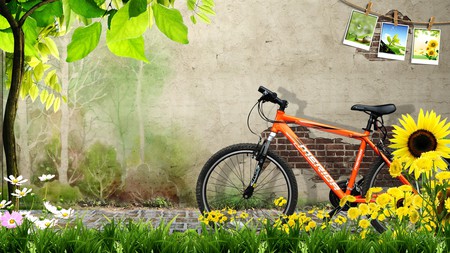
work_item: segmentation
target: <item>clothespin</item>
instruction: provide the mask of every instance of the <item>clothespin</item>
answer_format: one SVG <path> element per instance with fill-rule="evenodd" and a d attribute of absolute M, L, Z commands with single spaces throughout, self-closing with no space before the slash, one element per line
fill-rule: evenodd
<path fill-rule="evenodd" d="M 365 13 L 366 16 L 370 14 L 372 6 L 372 2 L 370 0 L 369 3 L 368 3 L 366 8 Z"/>
<path fill-rule="evenodd" d="M 435 17 L 433 15 L 430 19 L 428 26 L 427 30 L 428 29 L 429 32 L 431 30 L 432 26 L 433 25 L 435 21 Z"/>
<path fill-rule="evenodd" d="M 394 10 L 394 25 L 397 26 L 398 24 L 398 10 Z"/>

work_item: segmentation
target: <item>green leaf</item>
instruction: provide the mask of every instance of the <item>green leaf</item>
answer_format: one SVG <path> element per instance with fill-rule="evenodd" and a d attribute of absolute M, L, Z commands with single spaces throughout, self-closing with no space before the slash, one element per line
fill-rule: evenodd
<path fill-rule="evenodd" d="M 193 11 L 195 10 L 196 5 L 196 1 L 194 0 L 188 0 L 187 3 L 188 10 Z"/>
<path fill-rule="evenodd" d="M 38 89 L 37 85 L 33 84 L 32 85 L 29 91 L 30 98 L 31 98 L 33 102 L 34 102 L 39 95 L 39 87 Z"/>
<path fill-rule="evenodd" d="M 38 40 L 38 34 L 37 21 L 30 17 L 25 20 L 23 27 L 23 30 L 25 38 L 25 55 L 30 56 L 37 56 L 38 54 L 37 50 L 36 50 L 35 46 Z"/>
<path fill-rule="evenodd" d="M 52 55 L 56 58 L 59 59 L 59 51 L 57 47 L 55 42 L 49 37 L 45 37 L 44 39 L 45 43 L 49 50 L 51 55 Z"/>
<path fill-rule="evenodd" d="M 131 0 L 129 3 L 129 17 L 131 18 L 139 16 L 141 14 L 147 10 L 147 0 Z"/>
<path fill-rule="evenodd" d="M 97 3 L 93 0 L 69 0 L 69 4 L 71 9 L 76 13 L 86 18 L 93 18 L 102 17 L 106 12 L 107 11 L 99 7 Z"/>
<path fill-rule="evenodd" d="M 31 16 L 32 17 L 37 21 L 37 26 L 41 27 L 45 27 L 51 24 L 55 23 L 55 17 L 62 17 L 63 15 L 63 10 L 62 3 L 61 1 L 57 1 L 47 4 L 46 4 L 34 11 Z"/>
<path fill-rule="evenodd" d="M 148 61 L 145 55 L 145 49 L 144 40 L 143 36 L 139 36 L 141 37 L 126 40 L 107 42 L 107 45 L 110 51 L 116 55 L 119 56 L 132 58 L 146 62 L 148 62 Z"/>
<path fill-rule="evenodd" d="M 56 70 L 51 70 L 47 75 L 44 80 L 45 84 L 50 87 L 54 87 L 54 84 L 58 81 L 56 73 Z"/>
<path fill-rule="evenodd" d="M 155 4 L 152 6 L 156 24 L 159 30 L 169 38 L 174 41 L 184 44 L 188 44 L 189 43 L 187 35 L 188 35 L 188 29 L 184 23 L 182 16 L 178 10 L 174 9 L 170 9 L 160 4 Z"/>
<path fill-rule="evenodd" d="M 85 57 L 96 48 L 99 42 L 102 29 L 101 22 L 95 22 L 90 25 L 85 27 L 80 27 L 75 30 L 73 34 L 72 39 L 67 48 L 67 57 L 66 62 L 73 62 L 81 59 Z"/>
<path fill-rule="evenodd" d="M 214 7 L 215 5 L 214 0 L 204 0 L 202 1 L 204 6 Z"/>
<path fill-rule="evenodd" d="M 48 91 L 45 89 L 40 93 L 40 100 L 43 105 L 46 101 L 49 95 Z"/>
<path fill-rule="evenodd" d="M 56 97 L 53 104 L 54 112 L 57 112 L 58 111 L 60 107 L 61 99 L 58 97 Z"/>
<path fill-rule="evenodd" d="M 113 18 L 111 22 L 111 28 L 107 32 L 107 43 L 108 43 L 140 37 L 148 28 L 149 19 L 148 16 L 148 12 L 145 12 L 138 16 L 133 18 L 129 18 L 129 3 L 117 11 Z"/>
<path fill-rule="evenodd" d="M 197 14 L 201 21 L 202 21 L 207 24 L 210 24 L 211 22 L 210 18 L 205 14 L 200 12 L 201 13 L 197 13 Z"/>
<path fill-rule="evenodd" d="M 215 11 L 209 6 L 205 5 L 201 5 L 203 6 L 199 6 L 199 9 L 203 11 L 205 14 L 216 15 Z"/>
<path fill-rule="evenodd" d="M 0 30 L 3 30 L 9 28 L 10 26 L 7 20 L 7 19 L 0 15 Z"/>
<path fill-rule="evenodd" d="M 48 96 L 46 101 L 45 102 L 46 111 L 47 110 L 51 107 L 55 99 L 55 97 L 53 93 L 52 94 L 48 94 L 50 95 Z"/>
<path fill-rule="evenodd" d="M 44 72 L 44 64 L 41 62 L 34 68 L 33 73 L 34 77 L 37 82 L 38 82 L 43 78 Z"/>
<path fill-rule="evenodd" d="M 190 18 L 193 24 L 196 24 L 197 22 L 195 16 L 196 15 L 191 15 Z"/>
<path fill-rule="evenodd" d="M 0 41 L 1 41 L 0 45 L 0 49 L 4 51 L 9 53 L 13 53 L 14 51 L 14 40 L 13 35 L 10 31 L 10 29 L 8 29 L 8 32 L 4 32 L 0 31 Z"/>

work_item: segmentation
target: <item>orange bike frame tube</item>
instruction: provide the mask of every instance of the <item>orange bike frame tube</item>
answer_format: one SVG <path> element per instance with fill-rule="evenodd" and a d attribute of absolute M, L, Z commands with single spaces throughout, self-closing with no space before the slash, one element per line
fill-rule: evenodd
<path fill-rule="evenodd" d="M 366 130 L 362 133 L 357 132 L 336 127 L 292 116 L 286 115 L 284 111 L 278 110 L 276 116 L 275 121 L 271 128 L 271 132 L 277 133 L 281 133 L 289 140 L 315 171 L 318 175 L 340 199 L 346 195 L 350 195 L 355 183 L 355 181 L 366 149 L 367 143 L 376 154 L 381 155 L 387 164 L 390 165 L 389 159 L 382 153 L 378 149 L 374 143 L 370 139 L 370 132 Z M 328 172 L 287 124 L 292 123 L 297 125 L 315 129 L 350 138 L 360 140 L 361 142 L 353 168 L 345 192 L 342 190 Z M 402 175 L 398 179 L 405 184 L 411 184 Z M 356 202 L 362 202 L 366 200 L 363 198 L 357 198 Z"/>

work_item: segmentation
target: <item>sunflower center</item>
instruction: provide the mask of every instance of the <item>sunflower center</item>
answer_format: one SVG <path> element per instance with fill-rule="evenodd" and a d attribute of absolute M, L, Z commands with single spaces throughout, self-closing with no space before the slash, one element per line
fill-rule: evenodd
<path fill-rule="evenodd" d="M 420 129 L 411 134 L 408 140 L 408 148 L 410 152 L 414 157 L 418 158 L 420 157 L 422 153 L 436 150 L 437 146 L 437 140 L 433 133 L 429 131 L 422 129 Z"/>

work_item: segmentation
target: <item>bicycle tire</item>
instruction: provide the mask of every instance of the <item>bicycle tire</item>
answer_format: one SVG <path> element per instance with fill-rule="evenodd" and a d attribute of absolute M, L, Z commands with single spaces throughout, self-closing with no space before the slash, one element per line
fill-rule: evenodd
<path fill-rule="evenodd" d="M 402 182 L 396 178 L 393 178 L 389 173 L 389 168 L 385 161 L 379 156 L 371 166 L 364 180 L 363 190 L 363 194 L 366 194 L 370 188 L 375 187 L 379 187 L 383 188 L 384 193 L 390 187 L 397 187 L 402 185 Z M 371 219 L 371 225 L 380 233 L 382 233 L 389 229 L 389 218 L 382 222 L 377 219 Z"/>
<path fill-rule="evenodd" d="M 232 209 L 245 212 L 255 217 L 278 215 L 284 214 L 289 215 L 294 212 L 297 204 L 298 193 L 297 182 L 294 173 L 285 160 L 269 150 L 260 176 L 255 187 L 252 197 L 245 199 L 242 194 L 249 184 L 254 172 L 257 162 L 254 156 L 255 152 L 260 146 L 248 143 L 242 143 L 229 146 L 222 149 L 216 153 L 206 162 L 199 175 L 196 187 L 196 195 L 198 206 L 202 214 L 208 212 L 215 210 Z M 279 197 L 284 197 L 287 201 L 286 205 L 278 209 L 274 208 L 274 200 Z"/>

